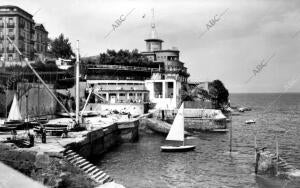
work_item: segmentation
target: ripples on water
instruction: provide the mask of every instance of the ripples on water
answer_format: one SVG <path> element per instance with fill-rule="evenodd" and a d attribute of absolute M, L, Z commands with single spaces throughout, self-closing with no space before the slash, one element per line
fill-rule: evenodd
<path fill-rule="evenodd" d="M 164 141 L 164 137 L 158 135 L 152 134 L 141 135 L 140 139 L 138 143 L 128 143 L 116 148 L 112 151 L 106 154 L 96 163 L 109 174 L 118 182 L 128 187 L 239 187 L 257 187 L 261 188 L 274 187 L 300 187 L 300 180 L 296 178 L 289 181 L 278 177 L 254 176 L 254 164 L 253 133 L 257 132 L 257 142 L 259 147 L 267 146 L 271 150 L 275 151 L 275 135 L 278 135 L 280 155 L 296 168 L 300 169 L 300 129 L 299 125 L 300 121 L 299 111 L 300 103 L 300 94 L 288 94 L 282 95 L 278 101 L 273 105 L 267 108 L 276 98 L 280 94 L 235 94 L 231 96 L 232 103 L 238 104 L 252 107 L 252 111 L 244 113 L 240 116 L 233 116 L 233 152 L 229 155 L 229 134 L 213 134 L 203 133 L 186 140 L 188 143 L 197 145 L 196 150 L 192 152 L 182 153 L 166 153 L 160 152 L 160 147 Z M 244 124 L 245 120 L 258 118 L 256 117 L 261 117 L 254 126 Z"/>

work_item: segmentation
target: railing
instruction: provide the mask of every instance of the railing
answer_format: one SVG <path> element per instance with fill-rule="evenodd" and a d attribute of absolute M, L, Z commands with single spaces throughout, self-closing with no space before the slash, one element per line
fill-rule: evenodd
<path fill-rule="evenodd" d="M 14 50 L 16 49 L 12 48 L 13 49 L 7 48 L 7 52 L 10 53 L 14 53 L 16 51 Z"/>
<path fill-rule="evenodd" d="M 131 66 L 115 65 L 89 65 L 89 68 L 87 69 L 108 69 L 123 70 L 127 70 L 140 71 L 144 71 L 148 72 L 153 71 L 151 72 L 156 71 L 160 71 L 160 69 L 158 68 L 143 67 Z"/>
<path fill-rule="evenodd" d="M 12 40 L 16 39 L 15 38 L 15 35 L 13 34 L 9 34 L 8 37 Z"/>
<path fill-rule="evenodd" d="M 26 38 L 24 36 L 20 35 L 19 36 L 19 40 L 24 40 Z"/>

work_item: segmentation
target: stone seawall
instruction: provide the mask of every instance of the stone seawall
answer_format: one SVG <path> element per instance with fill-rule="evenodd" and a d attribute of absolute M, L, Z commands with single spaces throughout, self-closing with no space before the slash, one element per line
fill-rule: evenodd
<path fill-rule="evenodd" d="M 211 131 L 217 129 L 226 129 L 227 127 L 227 125 L 226 120 L 221 120 L 217 121 L 212 119 L 194 118 L 185 118 L 184 123 L 185 121 L 185 129 L 188 131 Z"/>
<path fill-rule="evenodd" d="M 75 151 L 82 156 L 88 159 L 98 156 L 106 152 L 111 148 L 120 144 L 124 142 L 133 142 L 138 140 L 138 134 L 139 120 L 132 120 L 134 121 L 121 122 L 115 123 L 105 128 L 95 130 L 88 132 L 85 139 L 79 142 L 74 142 L 67 145 L 65 147 Z"/>

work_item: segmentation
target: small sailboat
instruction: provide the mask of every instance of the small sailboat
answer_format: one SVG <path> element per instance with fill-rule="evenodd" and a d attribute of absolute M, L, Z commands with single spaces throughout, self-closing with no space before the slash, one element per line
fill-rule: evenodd
<path fill-rule="evenodd" d="M 1 127 L 0 125 L 0 131 L 9 131 L 15 129 L 19 129 L 23 128 L 25 124 L 21 115 L 19 106 L 16 94 L 15 93 L 13 100 L 10 110 L 7 120 L 8 121 L 4 121 L 4 123 Z"/>
<path fill-rule="evenodd" d="M 183 111 L 184 107 L 183 102 L 181 106 L 182 107 L 180 107 L 176 116 L 169 132 L 167 136 L 166 140 L 171 141 L 178 141 L 182 142 L 182 145 L 178 146 L 173 146 L 167 145 L 161 146 L 161 151 L 171 152 L 175 152 L 186 151 L 194 150 L 196 146 L 194 145 L 185 145 L 184 142 L 184 120 Z"/>

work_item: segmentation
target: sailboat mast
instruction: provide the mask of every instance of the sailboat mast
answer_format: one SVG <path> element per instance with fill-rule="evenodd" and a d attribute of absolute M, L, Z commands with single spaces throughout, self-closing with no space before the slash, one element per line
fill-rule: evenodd
<path fill-rule="evenodd" d="M 72 120 L 74 121 L 74 119 L 70 113 L 62 103 L 56 96 L 49 88 L 47 85 L 35 70 L 30 64 L 28 61 L 28 60 L 25 59 L 25 62 L 27 65 L 37 77 L 41 82 L 50 94 L 58 103 L 69 115 Z M 7 36 L 7 38 L 9 41 L 20 55 L 22 58 L 23 54 L 20 51 L 18 47 L 13 43 L 11 39 Z"/>
<path fill-rule="evenodd" d="M 182 111 L 183 121 L 183 125 L 184 123 L 184 112 L 183 114 L 184 110 L 184 101 L 182 104 L 183 108 Z M 185 143 L 184 135 L 183 136 L 183 147 Z M 185 128 L 184 130 L 184 124 L 183 127 L 183 135 L 184 133 Z"/>
<path fill-rule="evenodd" d="M 75 97 L 76 97 L 75 101 L 76 105 L 76 109 L 75 112 L 76 116 L 75 120 L 78 125 L 79 123 L 79 70 L 80 72 L 79 65 L 79 40 L 77 40 L 77 47 L 76 62 L 76 77 L 75 75 L 76 82 L 75 82 L 76 84 L 75 89 L 76 87 L 75 93 Z"/>

